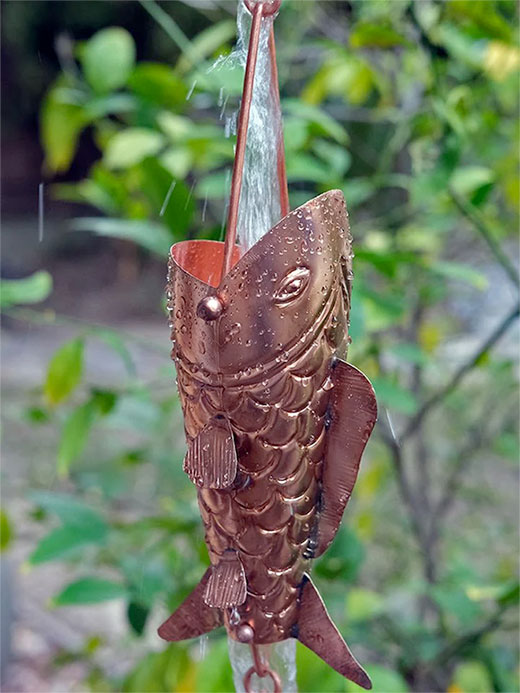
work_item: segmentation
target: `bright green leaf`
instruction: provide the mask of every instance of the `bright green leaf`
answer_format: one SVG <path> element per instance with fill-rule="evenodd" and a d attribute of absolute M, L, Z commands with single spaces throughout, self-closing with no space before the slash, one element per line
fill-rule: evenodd
<path fill-rule="evenodd" d="M 117 169 L 127 168 L 138 163 L 147 157 L 152 156 L 158 153 L 165 143 L 165 139 L 163 135 L 151 129 L 134 127 L 136 128 L 128 128 L 119 132 L 110 139 L 104 154 L 104 160 L 108 168 Z"/>
<path fill-rule="evenodd" d="M 45 165 L 51 174 L 67 171 L 76 152 L 79 136 L 88 121 L 86 113 L 80 105 L 63 102 L 56 86 L 49 91 L 42 104 L 40 119 L 40 134 L 41 142 L 45 155 Z"/>
<path fill-rule="evenodd" d="M 466 196 L 470 195 L 480 188 L 493 182 L 495 178 L 495 174 L 491 169 L 479 166 L 467 166 L 457 168 L 452 175 L 448 185 L 459 195 Z"/>
<path fill-rule="evenodd" d="M 93 577 L 81 579 L 71 583 L 53 599 L 54 605 L 61 606 L 79 604 L 89 604 L 102 602 L 125 597 L 127 593 L 126 589 L 122 584 L 109 580 Z"/>
<path fill-rule="evenodd" d="M 129 88 L 143 100 L 168 108 L 176 109 L 186 103 L 187 88 L 185 84 L 168 65 L 158 63 L 146 62 L 142 62 L 136 66 L 128 82 Z"/>
<path fill-rule="evenodd" d="M 172 237 L 168 231 L 163 225 L 150 221 L 145 221 L 122 219 L 113 219 L 98 217 L 84 217 L 73 220 L 71 224 L 72 229 L 76 231 L 89 231 L 104 236 L 123 239 L 133 242 L 163 258 L 167 257 L 172 243 Z"/>
<path fill-rule="evenodd" d="M 20 279 L 0 279 L 0 308 L 6 308 L 18 304 L 28 304 L 37 303 L 46 299 L 52 291 L 52 277 L 47 271 L 39 271 L 26 278 Z"/>
<path fill-rule="evenodd" d="M 371 47 L 386 48 L 406 44 L 407 40 L 390 26 L 382 23 L 377 23 L 360 22 L 354 28 L 350 35 L 350 43 L 353 48 Z"/>
<path fill-rule="evenodd" d="M 11 523 L 6 513 L 2 510 L 0 510 L 0 552 L 5 551 L 8 547 L 12 539 L 12 530 Z"/>
<path fill-rule="evenodd" d="M 490 678 L 489 673 L 484 663 L 476 660 L 474 661 L 466 661 L 459 664 L 456 668 L 450 688 L 453 688 L 464 693 L 487 693 L 495 689 Z"/>
<path fill-rule="evenodd" d="M 125 29 L 118 27 L 109 27 L 97 32 L 82 48 L 80 52 L 80 59 L 86 79 L 96 92 L 107 92 L 122 87 L 127 81 L 134 65 L 135 57 L 135 45 L 132 37 Z"/>
<path fill-rule="evenodd" d="M 348 589 L 346 603 L 346 610 L 348 622 L 350 623 L 368 620 L 380 614 L 383 609 L 384 601 L 382 597 L 377 593 L 368 589 L 352 587 Z"/>
<path fill-rule="evenodd" d="M 84 347 L 82 339 L 76 339 L 62 345 L 55 353 L 49 363 L 44 390 L 47 401 L 52 405 L 58 404 L 67 398 L 73 391 L 80 382 L 83 370 L 83 349 Z"/>
<path fill-rule="evenodd" d="M 373 693 L 405 693 L 410 690 L 407 684 L 398 672 L 378 665 L 368 665 L 366 668 L 373 685 L 372 689 Z M 347 692 L 352 693 L 359 691 L 359 687 L 349 681 L 347 687 Z"/>
<path fill-rule="evenodd" d="M 96 409 L 92 402 L 87 402 L 73 411 L 67 419 L 64 425 L 60 441 L 57 460 L 57 471 L 60 476 L 66 476 L 68 472 L 70 465 L 76 458 L 80 456 L 84 448 L 96 413 Z"/>

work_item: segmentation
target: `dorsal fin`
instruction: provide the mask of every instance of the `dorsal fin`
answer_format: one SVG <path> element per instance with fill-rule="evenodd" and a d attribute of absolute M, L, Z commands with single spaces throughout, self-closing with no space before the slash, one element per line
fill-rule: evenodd
<path fill-rule="evenodd" d="M 318 542 L 315 556 L 321 555 L 331 543 L 339 527 L 345 507 L 349 499 L 357 477 L 362 454 L 377 418 L 377 405 L 373 388 L 366 376 L 357 369 L 339 359 L 335 364 L 332 374 L 333 384 L 330 408 L 330 424 L 327 434 L 327 444 L 323 468 L 321 506 L 318 529 Z"/>

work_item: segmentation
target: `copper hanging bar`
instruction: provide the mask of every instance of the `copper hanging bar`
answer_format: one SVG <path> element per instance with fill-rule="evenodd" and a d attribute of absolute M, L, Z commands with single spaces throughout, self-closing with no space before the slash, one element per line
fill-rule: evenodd
<path fill-rule="evenodd" d="M 242 185 L 244 164 L 247 140 L 247 133 L 254 85 L 254 81 L 262 21 L 262 18 L 277 13 L 282 0 L 244 0 L 246 7 L 252 14 L 252 20 L 245 72 L 241 106 L 238 123 L 236 149 L 231 184 L 229 208 L 227 220 L 224 253 L 224 259 L 221 275 L 221 280 L 228 273 L 232 266 L 233 251 L 236 240 L 239 205 Z M 277 165 L 280 184 L 281 207 L 283 216 L 288 213 L 288 196 L 285 172 L 285 163 L 283 149 L 283 139 L 278 144 L 278 156 Z M 272 29 L 269 44 L 271 60 L 271 72 L 272 90 L 277 92 L 275 97 L 279 99 L 275 49 L 274 44 L 274 33 Z"/>
<path fill-rule="evenodd" d="M 232 265 L 232 256 L 236 238 L 239 205 L 243 174 L 247 137 L 247 132 L 253 91 L 255 71 L 257 59 L 263 9 L 263 3 L 259 2 L 254 6 L 245 73 L 242 100 L 238 123 L 236 149 L 232 176 L 229 209 L 227 221 L 224 254 L 224 259 L 221 276 L 221 280 L 228 273 Z"/>

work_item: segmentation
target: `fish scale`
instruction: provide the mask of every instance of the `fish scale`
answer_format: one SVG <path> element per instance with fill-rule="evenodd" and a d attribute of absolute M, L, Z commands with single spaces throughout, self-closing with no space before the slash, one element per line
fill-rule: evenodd
<path fill-rule="evenodd" d="M 232 638 L 239 639 L 245 627 L 256 645 L 297 637 L 347 677 L 367 687 L 370 683 L 332 623 L 308 575 L 312 558 L 321 554 L 333 539 L 356 478 L 361 454 L 375 421 L 376 411 L 372 388 L 361 373 L 341 360 L 347 346 L 352 254 L 345 204 L 341 192 L 331 190 L 288 215 L 243 256 L 236 246 L 231 271 L 218 284 L 214 270 L 223 260 L 223 244 L 207 241 L 183 241 L 172 248 L 167 289 L 174 358 L 188 446 L 184 469 L 196 485 L 211 565 L 191 600 L 184 603 L 158 631 L 168 640 L 181 640 L 194 631 L 195 608 L 208 629 L 215 627 L 215 611 Z M 226 307 L 217 317 L 198 309 L 213 295 Z"/>

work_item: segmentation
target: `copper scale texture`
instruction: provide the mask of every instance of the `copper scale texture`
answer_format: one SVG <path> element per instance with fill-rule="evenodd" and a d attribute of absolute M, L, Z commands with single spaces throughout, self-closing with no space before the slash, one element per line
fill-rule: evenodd
<path fill-rule="evenodd" d="M 308 574 L 311 560 L 324 552 L 333 539 L 356 480 L 361 455 L 376 420 L 376 402 L 370 382 L 359 371 L 342 360 L 346 355 L 352 274 L 351 239 L 343 193 L 330 190 L 287 215 L 242 257 L 239 246 L 235 246 L 232 270 L 220 281 L 224 244 L 212 241 L 184 241 L 171 248 L 167 291 L 174 359 L 188 445 L 184 468 L 196 486 L 211 565 L 198 587 L 158 631 L 167 641 L 193 637 L 224 623 L 231 637 L 263 645 L 295 636 L 341 673 L 368 689 L 370 682 L 333 625 Z"/>

